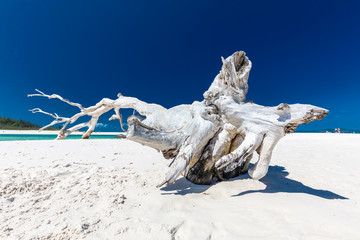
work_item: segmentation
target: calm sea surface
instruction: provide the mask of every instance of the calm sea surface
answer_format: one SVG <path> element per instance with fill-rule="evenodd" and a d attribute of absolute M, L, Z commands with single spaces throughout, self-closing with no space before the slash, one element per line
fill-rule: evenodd
<path fill-rule="evenodd" d="M 0 141 L 10 141 L 29 140 L 54 140 L 57 136 L 56 134 L 52 135 L 52 134 L 47 135 L 31 134 L 0 134 Z M 90 139 L 114 139 L 116 135 L 92 135 L 91 134 Z M 81 135 L 70 135 L 65 139 L 81 139 Z"/>

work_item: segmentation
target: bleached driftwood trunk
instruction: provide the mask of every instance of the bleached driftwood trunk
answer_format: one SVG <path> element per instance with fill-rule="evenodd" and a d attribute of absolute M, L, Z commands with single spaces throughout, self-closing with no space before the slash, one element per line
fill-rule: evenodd
<path fill-rule="evenodd" d="M 321 119 L 328 114 L 328 110 L 310 105 L 296 104 L 290 105 L 283 103 L 275 107 L 264 107 L 245 100 L 248 89 L 247 83 L 251 67 L 251 63 L 242 50 L 225 59 L 222 57 L 223 65 L 221 71 L 216 77 L 208 90 L 204 94 L 204 100 L 190 105 L 181 105 L 168 109 L 156 104 L 150 104 L 135 98 L 123 96 L 119 94 L 117 99 L 113 100 L 105 98 L 93 106 L 85 108 L 80 104 L 71 102 L 56 94 L 48 95 L 40 91 L 28 96 L 39 96 L 58 99 L 79 108 L 80 112 L 72 117 L 66 118 L 45 112 L 38 108 L 31 111 L 44 113 L 54 117 L 54 121 L 42 129 L 60 123 L 65 123 L 56 139 L 63 139 L 71 133 L 84 127 L 88 128 L 82 138 L 87 138 L 91 135 L 100 116 L 104 113 L 114 109 L 115 114 L 109 120 L 118 119 L 122 128 L 126 133 L 126 138 L 154 148 L 160 150 L 166 158 L 172 159 L 169 170 L 160 186 L 166 183 L 171 185 L 183 171 L 189 181 L 199 184 L 209 184 L 215 176 L 219 179 L 233 177 L 246 172 L 250 160 L 255 150 L 259 155 L 257 162 L 249 171 L 249 175 L 254 179 L 260 179 L 267 173 L 273 149 L 279 140 L 287 133 L 293 132 L 298 125 Z M 127 131 L 123 128 L 122 118 L 119 110 L 124 108 L 132 108 L 145 117 L 134 115 L 128 118 L 128 127 Z M 92 116 L 90 121 L 67 128 L 69 124 L 73 124 L 80 117 L 85 115 Z"/>

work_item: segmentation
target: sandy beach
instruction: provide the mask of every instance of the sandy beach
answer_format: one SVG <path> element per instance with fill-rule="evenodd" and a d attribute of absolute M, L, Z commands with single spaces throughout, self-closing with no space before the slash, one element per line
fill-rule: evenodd
<path fill-rule="evenodd" d="M 155 187 L 164 177 L 170 162 L 154 149 L 123 139 L 43 141 L 22 141 L 0 142 L 0 212 L 2 220 L 0 224 L 0 239 L 215 239 L 360 239 L 358 228 L 360 221 L 360 183 L 359 179 L 360 167 L 360 134 L 327 134 L 295 133 L 284 137 L 275 148 L 268 174 L 259 181 L 253 180 L 246 174 L 225 182 L 218 182 L 208 186 L 193 185 L 181 176 L 174 184 L 159 189 Z"/>

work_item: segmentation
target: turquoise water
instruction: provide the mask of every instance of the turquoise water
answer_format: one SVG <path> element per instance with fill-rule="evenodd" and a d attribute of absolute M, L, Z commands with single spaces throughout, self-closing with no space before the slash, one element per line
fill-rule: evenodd
<path fill-rule="evenodd" d="M 56 134 L 52 135 L 52 134 L 47 135 L 31 134 L 0 134 L 0 141 L 10 141 L 29 140 L 54 140 L 57 136 Z M 115 139 L 113 138 L 117 135 L 92 135 L 91 134 L 90 139 Z M 70 135 L 65 139 L 81 139 L 81 135 Z"/>

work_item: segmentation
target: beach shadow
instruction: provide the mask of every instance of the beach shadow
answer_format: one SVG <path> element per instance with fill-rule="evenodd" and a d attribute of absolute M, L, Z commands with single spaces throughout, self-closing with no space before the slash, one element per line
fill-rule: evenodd
<path fill-rule="evenodd" d="M 316 189 L 306 186 L 300 182 L 292 179 L 286 178 L 289 174 L 284 167 L 280 166 L 270 166 L 267 175 L 259 181 L 265 184 L 266 188 L 262 190 L 249 190 L 245 191 L 233 196 L 233 197 L 242 196 L 247 194 L 256 193 L 303 193 L 308 194 L 322 198 L 327 199 L 348 199 L 348 198 L 337 194 L 327 190 L 322 190 Z M 202 193 L 214 185 L 218 183 L 215 181 L 210 185 L 200 185 L 194 184 L 190 182 L 184 177 L 181 178 L 176 180 L 174 184 L 163 187 L 160 189 L 163 191 L 162 195 L 184 195 L 194 193 Z M 248 174 L 244 174 L 228 180 L 226 181 L 239 181 L 244 180 L 250 178 Z"/>
<path fill-rule="evenodd" d="M 174 182 L 174 184 L 166 186 L 161 188 L 161 190 L 166 191 L 161 194 L 164 195 L 172 195 L 170 194 L 179 195 L 185 195 L 191 193 L 201 193 L 205 192 L 208 188 L 212 186 L 213 185 L 197 185 L 190 182 L 184 177 L 182 177 Z"/>
<path fill-rule="evenodd" d="M 292 179 L 286 178 L 289 174 L 284 167 L 280 166 L 270 166 L 267 175 L 263 178 L 259 180 L 261 182 L 265 184 L 266 188 L 262 190 L 251 190 L 245 191 L 233 196 L 233 197 L 238 196 L 242 196 L 247 194 L 256 193 L 278 193 L 282 192 L 287 193 L 303 193 L 308 194 L 322 198 L 327 199 L 349 199 L 345 197 L 332 192 L 327 190 L 322 190 L 316 189 L 306 186 L 300 182 Z"/>

